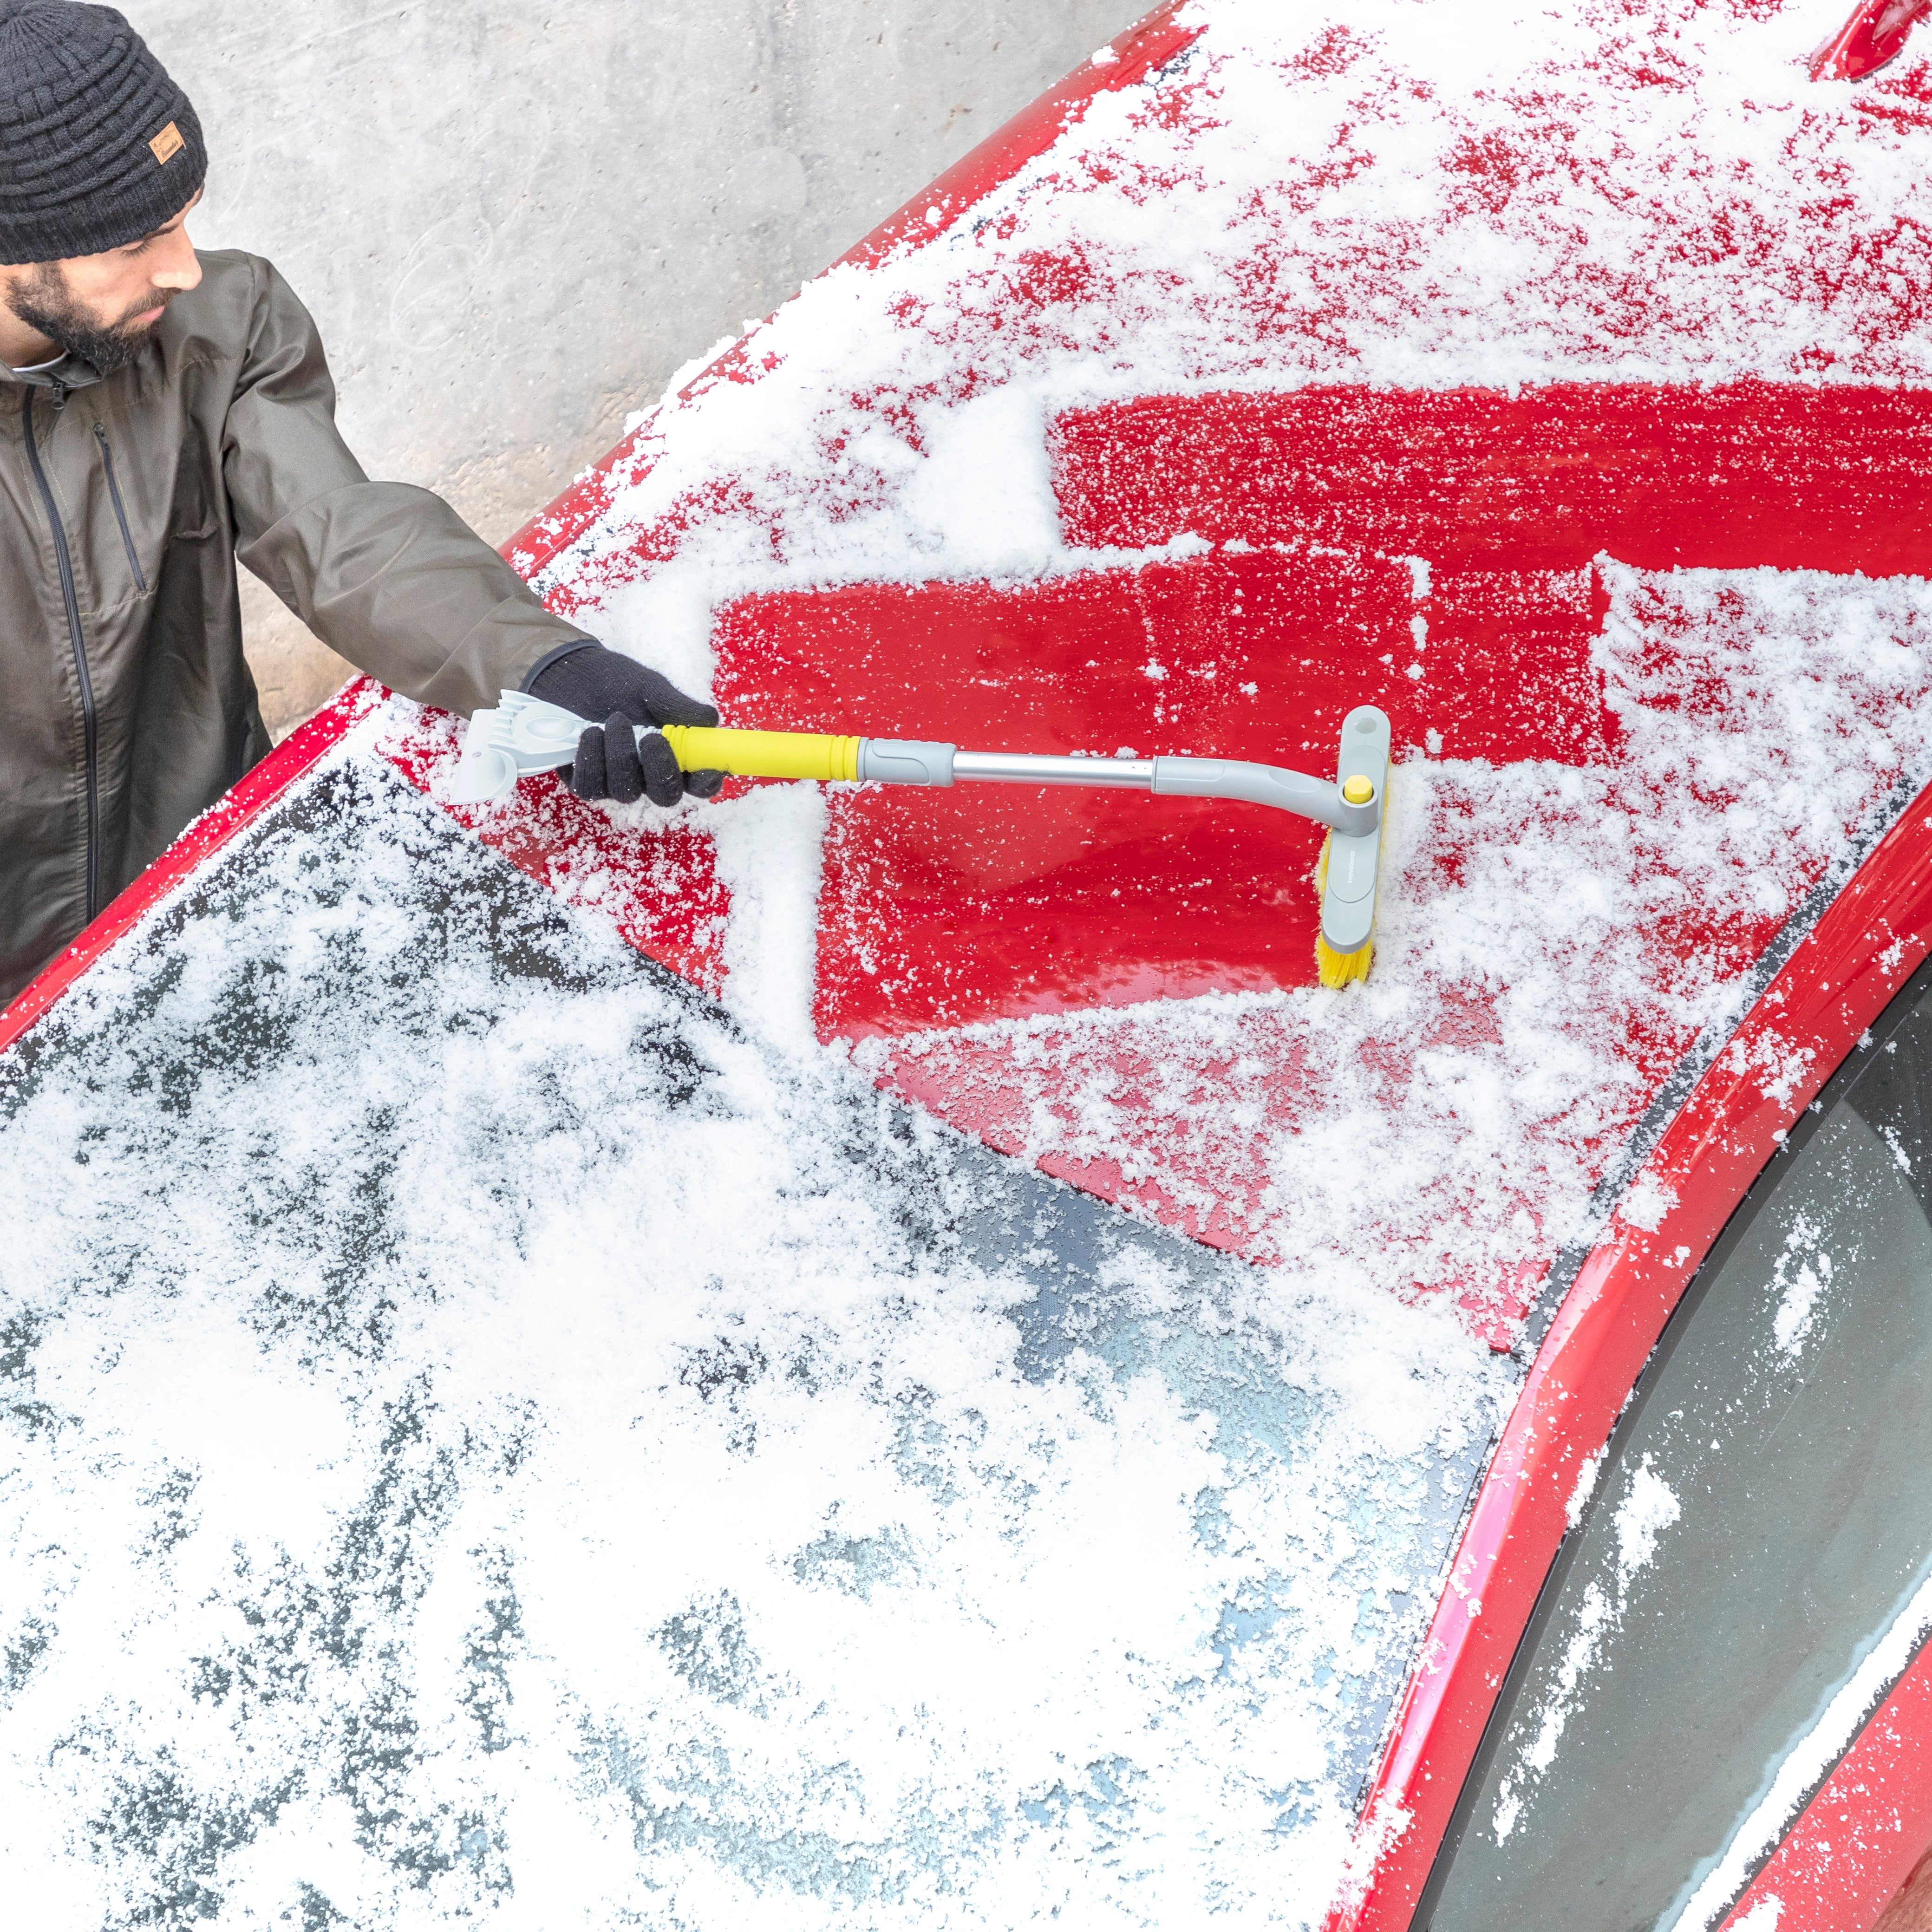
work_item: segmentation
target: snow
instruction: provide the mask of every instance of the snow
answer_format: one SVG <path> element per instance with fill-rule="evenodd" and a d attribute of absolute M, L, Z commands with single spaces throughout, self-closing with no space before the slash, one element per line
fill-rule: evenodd
<path fill-rule="evenodd" d="M 1589 1583 L 1579 1605 L 1553 1683 L 1536 1720 L 1535 1734 L 1520 1754 L 1513 1775 L 1502 1779 L 1492 1826 L 1498 1844 L 1507 1843 L 1520 1816 L 1527 1787 L 1547 1772 L 1556 1760 L 1562 1737 L 1570 1720 L 1580 1712 L 1587 1678 L 1600 1660 L 1606 1639 L 1619 1626 L 1636 1576 L 1656 1559 L 1658 1535 L 1679 1518 L 1682 1505 L 1668 1484 L 1654 1471 L 1647 1456 L 1630 1476 L 1612 1522 L 1617 1543 L 1616 1593 L 1613 1600 L 1598 1580 Z M 1570 1522 L 1574 1528 L 1596 1480 L 1600 1456 L 1586 1466 L 1570 1503 Z"/>
<path fill-rule="evenodd" d="M 1796 1220 L 1774 1270 L 1773 1282 L 1782 1292 L 1772 1321 L 1774 1345 L 1786 1355 L 1795 1358 L 1801 1354 L 1820 1298 L 1830 1285 L 1834 1271 L 1832 1256 L 1817 1246 L 1821 1230 L 1801 1212 Z"/>
<path fill-rule="evenodd" d="M 184 1914 L 246 1924 L 336 1912 L 358 1925 L 494 1924 L 1007 1925 L 1072 1910 L 1093 1925 L 1173 1924 L 1210 1898 L 1249 1913 L 1347 1868 L 1354 1799 L 1508 1381 L 1440 1311 L 1400 1310 L 1366 1284 L 1224 1262 L 962 1143 L 799 1040 L 798 983 L 770 975 L 739 1022 L 641 963 L 596 911 L 565 908 L 483 851 L 387 767 L 376 718 L 271 821 L 92 974 L 0 1072 L 0 1156 L 25 1214 L 0 1257 L 4 1328 L 7 1722 L 0 1736 L 0 1850 L 15 1910 L 39 1924 L 122 1924 Z M 814 796 L 787 788 L 737 802 L 734 865 L 778 868 L 810 842 Z M 769 892 L 757 930 L 781 932 L 806 893 Z"/>
<path fill-rule="evenodd" d="M 1553 1690 L 1542 1712 L 1537 1735 L 1523 1753 L 1516 1779 L 1503 1779 L 1492 1826 L 1498 1844 L 1506 1843 L 1516 1826 L 1522 1806 L 1522 1784 L 1546 1772 L 1554 1762 L 1562 1735 L 1575 1708 L 1577 1694 L 1586 1675 L 1596 1661 L 1603 1638 L 1610 1628 L 1612 1611 L 1600 1587 L 1594 1582 L 1586 1592 L 1558 1667 Z"/>
<path fill-rule="evenodd" d="M 1648 1458 L 1632 1474 L 1629 1489 L 1613 1520 L 1618 1546 L 1618 1575 L 1620 1595 L 1626 1596 L 1636 1575 L 1655 1560 L 1659 1534 L 1679 1520 L 1682 1504 L 1669 1484 L 1651 1468 Z"/>
<path fill-rule="evenodd" d="M 817 913 L 826 812 L 821 788 L 802 784 L 759 788 L 744 796 L 721 802 L 705 814 L 704 822 L 716 842 L 717 873 L 731 892 L 731 911 L 724 944 L 725 1002 L 734 1014 L 766 1040 L 802 1048 L 814 1045 L 812 1013 Z"/>
<path fill-rule="evenodd" d="M 1566 1505 L 1566 1523 L 1573 1530 L 1580 1524 L 1594 1492 L 1606 1453 L 1600 1448 L 1582 1463 Z"/>
<path fill-rule="evenodd" d="M 1624 1195 L 1617 1210 L 1622 1219 L 1632 1226 L 1650 1232 L 1655 1232 L 1670 1210 L 1678 1204 L 1676 1192 L 1654 1174 L 1646 1172 L 1638 1177 Z"/>

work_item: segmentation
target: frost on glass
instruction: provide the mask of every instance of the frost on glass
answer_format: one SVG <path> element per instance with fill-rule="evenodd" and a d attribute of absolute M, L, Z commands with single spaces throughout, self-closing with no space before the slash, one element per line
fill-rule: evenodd
<path fill-rule="evenodd" d="M 1685 1302 L 1600 1474 L 1591 1471 L 1553 1606 L 1505 1699 L 1496 1748 L 1449 1855 L 1432 1932 L 1547 1926 L 1553 1897 L 1576 1932 L 1705 1928 L 1718 1921 L 1922 1640 L 1932 1611 L 1932 1494 L 1923 1480 L 1932 1447 L 1932 1247 L 1927 1182 L 1932 1174 L 1932 996 L 1922 976 L 1853 1056 L 1810 1139 L 1772 1168 Z"/>
<path fill-rule="evenodd" d="M 23 1922 L 596 1925 L 1010 1924 L 1067 1910 L 1085 1924 L 1180 1924 L 1216 1910 L 1318 1916 L 1341 1869 L 1363 1780 L 1508 1378 L 1446 1314 L 1402 1306 L 1376 1284 L 1247 1269 L 972 1148 L 872 1089 L 836 1052 L 759 1037 L 484 852 L 372 757 L 350 750 L 94 972 L 0 1066 L 0 1160 L 16 1211 L 0 1256 L 0 1860 Z"/>

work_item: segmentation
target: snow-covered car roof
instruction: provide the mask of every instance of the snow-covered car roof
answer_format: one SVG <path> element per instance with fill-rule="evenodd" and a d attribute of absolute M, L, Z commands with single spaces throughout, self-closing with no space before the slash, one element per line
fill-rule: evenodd
<path fill-rule="evenodd" d="M 1844 1145 L 1919 1146 L 1844 1061 L 1863 1033 L 1910 1056 L 1928 926 L 1928 464 L 1922 64 L 1855 90 L 1814 85 L 1796 61 L 1836 20 L 1742 7 L 1297 8 L 1198 0 L 1151 16 L 767 320 L 688 370 L 608 461 L 506 547 L 555 607 L 754 724 L 1070 752 L 1194 752 L 1322 767 L 1352 704 L 1382 706 L 1398 746 L 1372 975 L 1340 994 L 1313 983 L 1315 830 L 1193 801 L 742 785 L 704 808 L 586 806 L 544 778 L 496 809 L 450 802 L 460 724 L 362 686 L 290 743 L 9 1016 L 0 1131 L 29 1216 L 0 1259 L 14 1383 L 8 1860 L 46 1921 L 332 1910 L 356 1923 L 946 1924 L 1455 1923 L 1481 1858 L 1514 1882 L 1603 1796 L 1581 1767 L 1591 1696 L 1712 1536 L 1644 1393 L 1687 1363 L 1730 1403 L 1852 1346 L 1856 1235 L 1790 1206 Z M 1778 1760 L 1690 1754 L 1711 1804 L 1660 1895 L 1660 1924 L 1768 1924 L 1812 1876 L 1806 1826 L 1843 1754 L 1874 1790 L 1872 1708 L 1904 1708 L 1923 1633 L 1914 1538 L 1906 1510 L 1761 1708 Z M 1868 1927 L 1932 1822 L 1821 1886 Z M 1733 1209 L 1804 1118 L 1826 1122 L 1725 1238 Z M 1636 1662 L 1617 1666 L 1635 1724 L 1670 1721 Z M 1851 1212 L 1911 1215 L 1859 1168 Z"/>

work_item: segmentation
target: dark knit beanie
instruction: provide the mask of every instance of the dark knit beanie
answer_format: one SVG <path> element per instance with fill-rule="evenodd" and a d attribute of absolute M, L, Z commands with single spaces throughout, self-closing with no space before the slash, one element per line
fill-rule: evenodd
<path fill-rule="evenodd" d="M 110 7 L 69 0 L 0 0 L 0 265 L 20 265 L 98 254 L 137 240 L 172 220 L 202 185 L 207 164 L 202 130 L 190 104 L 119 12 Z"/>

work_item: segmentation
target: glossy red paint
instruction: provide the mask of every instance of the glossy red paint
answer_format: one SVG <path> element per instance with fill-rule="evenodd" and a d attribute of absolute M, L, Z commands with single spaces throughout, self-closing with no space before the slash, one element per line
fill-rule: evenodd
<path fill-rule="evenodd" d="M 715 689 L 728 722 L 950 740 L 974 748 L 1111 754 L 1121 748 L 1246 758 L 1319 772 L 1332 768 L 1342 716 L 1355 703 L 1382 704 L 1406 750 L 1497 761 L 1604 762 L 1619 740 L 1590 655 L 1604 605 L 1592 570 L 1428 569 L 1370 551 L 1282 554 L 1222 551 L 1015 586 L 945 583 L 750 598 L 723 612 L 714 633 Z M 1015 1077 L 1013 1040 L 951 1039 L 943 1066 L 911 1035 L 988 1020 L 1202 994 L 1312 983 L 1319 827 L 1269 811 L 1126 795 L 984 787 L 932 793 L 879 788 L 832 794 L 818 939 L 816 1018 L 821 1036 L 893 1041 L 881 1082 L 998 1150 L 1018 1153 L 1038 1124 L 1037 1102 Z M 1286 1040 L 1259 1124 L 1245 1139 L 1205 1149 L 1190 1202 L 1106 1160 L 1041 1156 L 1043 1170 L 1220 1247 L 1274 1259 L 1257 1239 L 1271 1141 L 1293 1131 L 1304 1096 Z M 1130 1049 L 1098 1048 L 1092 1075 L 1118 1092 L 1144 1090 L 1149 1072 Z M 1520 1282 L 1474 1290 L 1497 1340 L 1524 1307 Z M 1399 415 L 1376 460 L 1400 443 Z"/>
<path fill-rule="evenodd" d="M 272 806 L 387 694 L 366 677 L 353 681 L 199 818 L 0 1012 L 0 1052 L 13 1044 L 98 959 L 202 865 Z"/>
<path fill-rule="evenodd" d="M 1348 552 L 1418 556 L 1442 569 L 1574 572 L 1604 553 L 1639 568 L 1772 567 L 1882 575 L 1925 574 L 1932 566 L 1932 395 L 1921 389 L 1750 382 L 1708 388 L 1558 383 L 1510 392 L 1474 388 L 1419 392 L 1328 387 L 1273 394 L 1148 398 L 1064 416 L 1054 427 L 1055 481 L 1068 542 L 1082 546 L 1164 544 L 1186 533 L 1214 542 L 1341 546 Z"/>
<path fill-rule="evenodd" d="M 1216 754 L 1332 772 L 1343 716 L 1354 704 L 1380 703 L 1394 719 L 1397 746 L 1462 758 L 1602 762 L 1617 738 L 1589 653 L 1601 613 L 1591 572 L 1442 571 L 1421 576 L 1407 562 L 1352 548 L 1346 555 L 1216 554 L 1008 587 L 969 583 L 878 586 L 744 600 L 722 614 L 714 635 L 717 698 L 729 722 L 947 740 L 982 750 Z M 874 788 L 834 796 L 821 919 L 818 1020 L 822 1036 L 862 1038 L 1044 1011 L 1313 982 L 1318 826 L 1276 812 L 1126 795 L 983 787 L 928 793 Z"/>
<path fill-rule="evenodd" d="M 1204 30 L 1204 22 L 1179 21 L 1186 0 L 1166 0 L 1108 44 L 1108 59 L 1091 59 L 999 128 L 846 252 L 833 266 L 871 266 L 944 235 L 964 212 L 1044 152 L 1099 97 L 1137 85 L 1184 54 Z M 626 437 L 501 547 L 525 577 L 533 577 L 591 529 L 610 508 L 616 486 L 649 472 L 652 424 L 648 421 Z M 686 403 L 721 380 L 755 380 L 759 346 L 754 330 L 728 349 L 679 391 L 668 407 Z"/>
<path fill-rule="evenodd" d="M 1585 1263 L 1543 1342 L 1484 1481 L 1369 1800 L 1357 1850 L 1360 1888 L 1331 1913 L 1329 1932 L 1400 1932 L 1408 1926 L 1497 1695 L 1566 1528 L 1565 1504 L 1582 1464 L 1601 1448 L 1637 1376 L 1696 1268 L 1776 1144 L 1864 1030 L 1932 949 L 1932 792 L 1920 795 L 1801 944 L 1666 1130 L 1646 1167 L 1676 1201 L 1654 1232 L 1618 1221 Z M 1901 1715 L 1916 1726 L 1924 1706 L 1913 1702 Z M 1885 1801 L 1876 1799 L 1866 1823 L 1876 1830 Z M 1914 1729 L 1911 1750 L 1931 1748 Z M 1867 1801 L 1849 1790 L 1844 1802 L 1856 1808 Z"/>
<path fill-rule="evenodd" d="M 1525 394 L 1330 388 L 1287 394 L 1160 398 L 1065 416 L 1053 428 L 1056 486 L 1069 541 L 1090 549 L 1161 546 L 1186 534 L 1220 546 L 1205 554 L 1011 586 L 951 584 L 750 598 L 723 614 L 714 636 L 718 697 L 732 722 L 949 739 L 983 748 L 1199 752 L 1325 770 L 1348 706 L 1371 700 L 1390 712 L 1399 750 L 1458 758 L 1612 761 L 1618 736 L 1590 658 L 1604 606 L 1592 562 L 1916 574 L 1932 571 L 1932 395 L 1753 382 L 1706 390 L 1570 384 Z M 1148 998 L 1306 985 L 1313 979 L 1315 830 L 1269 814 L 1084 793 L 867 793 L 836 800 L 823 905 L 818 1019 L 823 1034 L 862 1039 Z M 1693 922 L 1679 937 L 1686 950 L 1766 935 L 1720 935 Z"/>
<path fill-rule="evenodd" d="M 1781 1907 L 1778 1923 L 1795 1932 L 1869 1932 L 1932 1844 L 1932 1646 L 1921 1651 L 1719 1928 L 1719 1932 L 1740 1932 L 1749 1913 L 1775 1898 Z"/>
<path fill-rule="evenodd" d="M 1932 0 L 1862 0 L 1844 26 L 1814 50 L 1807 64 L 1814 80 L 1858 80 L 1872 74 L 1897 58 L 1903 51 L 1912 28 L 1932 8 Z"/>

